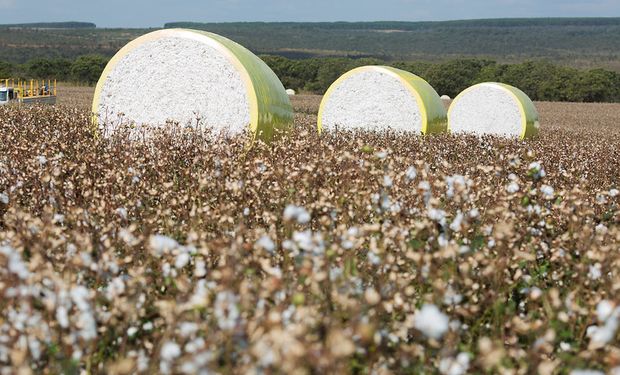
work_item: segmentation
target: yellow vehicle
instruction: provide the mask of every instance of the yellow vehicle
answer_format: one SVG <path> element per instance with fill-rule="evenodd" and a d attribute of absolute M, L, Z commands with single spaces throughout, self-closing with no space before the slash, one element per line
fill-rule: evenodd
<path fill-rule="evenodd" d="M 10 103 L 37 104 L 55 104 L 57 96 L 57 84 L 56 80 L 31 80 L 9 79 L 0 79 L 0 106 Z"/>

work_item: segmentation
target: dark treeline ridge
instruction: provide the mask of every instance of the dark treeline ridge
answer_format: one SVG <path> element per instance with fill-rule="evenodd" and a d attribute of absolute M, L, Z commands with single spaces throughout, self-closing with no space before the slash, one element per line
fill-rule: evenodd
<path fill-rule="evenodd" d="M 96 28 L 96 24 L 87 22 L 76 22 L 73 21 L 69 22 L 50 22 L 32 23 L 10 24 L 0 24 L 0 29 L 15 28 L 21 28 L 44 29 L 87 29 Z"/>
<path fill-rule="evenodd" d="M 163 28 L 185 28 L 202 29 L 228 25 L 237 27 L 241 26 L 252 27 L 276 27 L 286 28 L 293 27 L 307 29 L 366 30 L 415 30 L 446 27 L 494 27 L 501 28 L 524 27 L 553 26 L 620 26 L 620 18 L 616 17 L 600 18 L 513 18 L 479 19 L 444 21 L 421 21 L 417 22 L 401 21 L 348 22 L 241 22 L 219 23 L 185 22 L 170 22 L 165 24 Z"/>
<path fill-rule="evenodd" d="M 439 94 L 454 97 L 464 89 L 476 83 L 494 81 L 513 85 L 521 89 L 534 100 L 544 101 L 599 102 L 620 102 L 620 73 L 603 69 L 582 70 L 558 65 L 544 61 L 531 61 L 515 64 L 502 64 L 491 60 L 481 59 L 458 59 L 440 63 L 396 61 L 388 62 L 373 58 L 314 58 L 299 60 L 289 59 L 281 56 L 263 55 L 262 59 L 270 66 L 281 80 L 285 87 L 301 92 L 323 94 L 327 89 L 340 75 L 353 68 L 365 65 L 388 65 L 409 71 L 425 79 L 436 89 Z M 23 64 L 13 64 L 0 61 L 0 78 L 17 77 L 26 79 L 35 78 L 54 78 L 60 80 L 92 85 L 96 83 L 108 61 L 106 57 L 95 55 L 85 55 L 73 60 L 61 58 L 50 59 L 38 58 Z"/>
<path fill-rule="evenodd" d="M 263 60 L 273 69 L 286 87 L 297 90 L 322 94 L 340 75 L 353 68 L 365 65 L 388 65 L 411 72 L 425 79 L 436 89 L 439 94 L 454 97 L 467 87 L 480 82 L 502 82 L 516 86 L 529 95 L 533 100 L 546 101 L 597 102 L 620 102 L 620 73 L 603 69 L 581 70 L 557 65 L 543 61 L 531 61 L 515 64 L 501 64 L 494 61 L 481 59 L 461 59 L 440 63 L 416 62 L 386 62 L 376 59 L 326 58 L 316 58 L 301 60 L 293 60 L 278 56 L 262 56 Z"/>
<path fill-rule="evenodd" d="M 23 64 L 13 64 L 8 62 L 0 61 L 0 79 L 10 78 L 33 79 L 56 79 L 59 81 L 72 82 L 80 84 L 92 85 L 97 82 L 109 59 L 99 55 L 85 55 L 72 60 L 64 58 L 39 58 L 33 59 Z"/>

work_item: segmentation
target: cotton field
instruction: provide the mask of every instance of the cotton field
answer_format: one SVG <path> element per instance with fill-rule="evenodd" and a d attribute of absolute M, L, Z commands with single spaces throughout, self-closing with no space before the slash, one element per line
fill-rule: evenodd
<path fill-rule="evenodd" d="M 138 139 L 120 130 L 108 138 L 94 136 L 84 91 L 72 95 L 64 95 L 65 104 L 54 108 L 1 107 L 0 182 L 0 374 L 57 373 L 278 373 L 439 374 L 494 373 L 588 374 L 620 373 L 618 330 L 620 326 L 620 111 L 618 105 L 536 103 L 542 119 L 540 136 L 524 141 L 487 136 L 406 134 L 386 132 L 316 132 L 316 118 L 320 97 L 297 95 L 291 98 L 297 113 L 291 136 L 249 148 L 243 135 L 225 141 L 178 125 Z"/>

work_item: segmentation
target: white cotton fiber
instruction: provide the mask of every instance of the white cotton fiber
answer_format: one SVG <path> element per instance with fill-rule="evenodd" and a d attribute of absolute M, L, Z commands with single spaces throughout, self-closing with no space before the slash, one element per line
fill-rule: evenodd
<path fill-rule="evenodd" d="M 348 129 L 383 130 L 388 129 L 421 132 L 422 128 L 422 120 L 416 99 L 399 78 L 382 71 L 369 70 L 357 73 L 346 78 L 332 91 L 323 111 L 322 124 L 324 130 L 333 130 L 337 128 Z"/>

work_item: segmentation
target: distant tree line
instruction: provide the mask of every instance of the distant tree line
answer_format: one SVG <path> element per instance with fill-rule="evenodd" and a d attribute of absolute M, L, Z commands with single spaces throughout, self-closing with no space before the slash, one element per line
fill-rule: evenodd
<path fill-rule="evenodd" d="M 277 56 L 261 56 L 274 71 L 286 87 L 301 91 L 324 93 L 334 80 L 347 71 L 356 67 L 371 64 L 385 64 L 409 71 L 425 79 L 442 95 L 453 97 L 469 86 L 482 82 L 502 82 L 518 87 L 529 95 L 533 100 L 544 101 L 608 102 L 620 102 L 620 73 L 603 69 L 581 70 L 557 65 L 543 61 L 530 61 L 517 64 L 501 64 L 494 61 L 481 59 L 461 59 L 440 63 L 416 62 L 392 62 L 388 63 L 375 59 L 330 58 L 316 58 L 301 60 L 293 60 Z"/>
<path fill-rule="evenodd" d="M 24 64 L 14 64 L 0 61 L 0 78 L 45 79 L 56 79 L 60 81 L 89 85 L 96 84 L 108 61 L 108 58 L 98 55 L 85 55 L 72 60 L 61 58 L 51 58 L 53 59 L 39 58 L 33 59 Z"/>
<path fill-rule="evenodd" d="M 441 63 L 417 62 L 386 62 L 372 58 L 355 59 L 351 58 L 314 58 L 298 60 L 289 59 L 284 57 L 267 55 L 261 56 L 281 80 L 285 87 L 301 92 L 323 94 L 327 89 L 340 75 L 353 68 L 365 65 L 380 65 L 385 64 L 409 71 L 425 79 L 442 95 L 455 96 L 466 88 L 474 84 L 488 81 L 501 82 L 513 85 L 521 89 L 534 100 L 545 101 L 607 102 L 620 102 L 620 73 L 602 69 L 582 70 L 557 65 L 542 61 L 532 61 L 515 64 L 501 64 L 494 61 L 482 59 L 465 59 L 453 60 Z M 91 85 L 97 82 L 108 61 L 106 57 L 95 55 L 85 55 L 73 60 L 61 58 L 49 59 L 39 58 L 20 65 L 0 61 L 0 78 L 9 77 L 28 79 L 53 79 Z"/>

